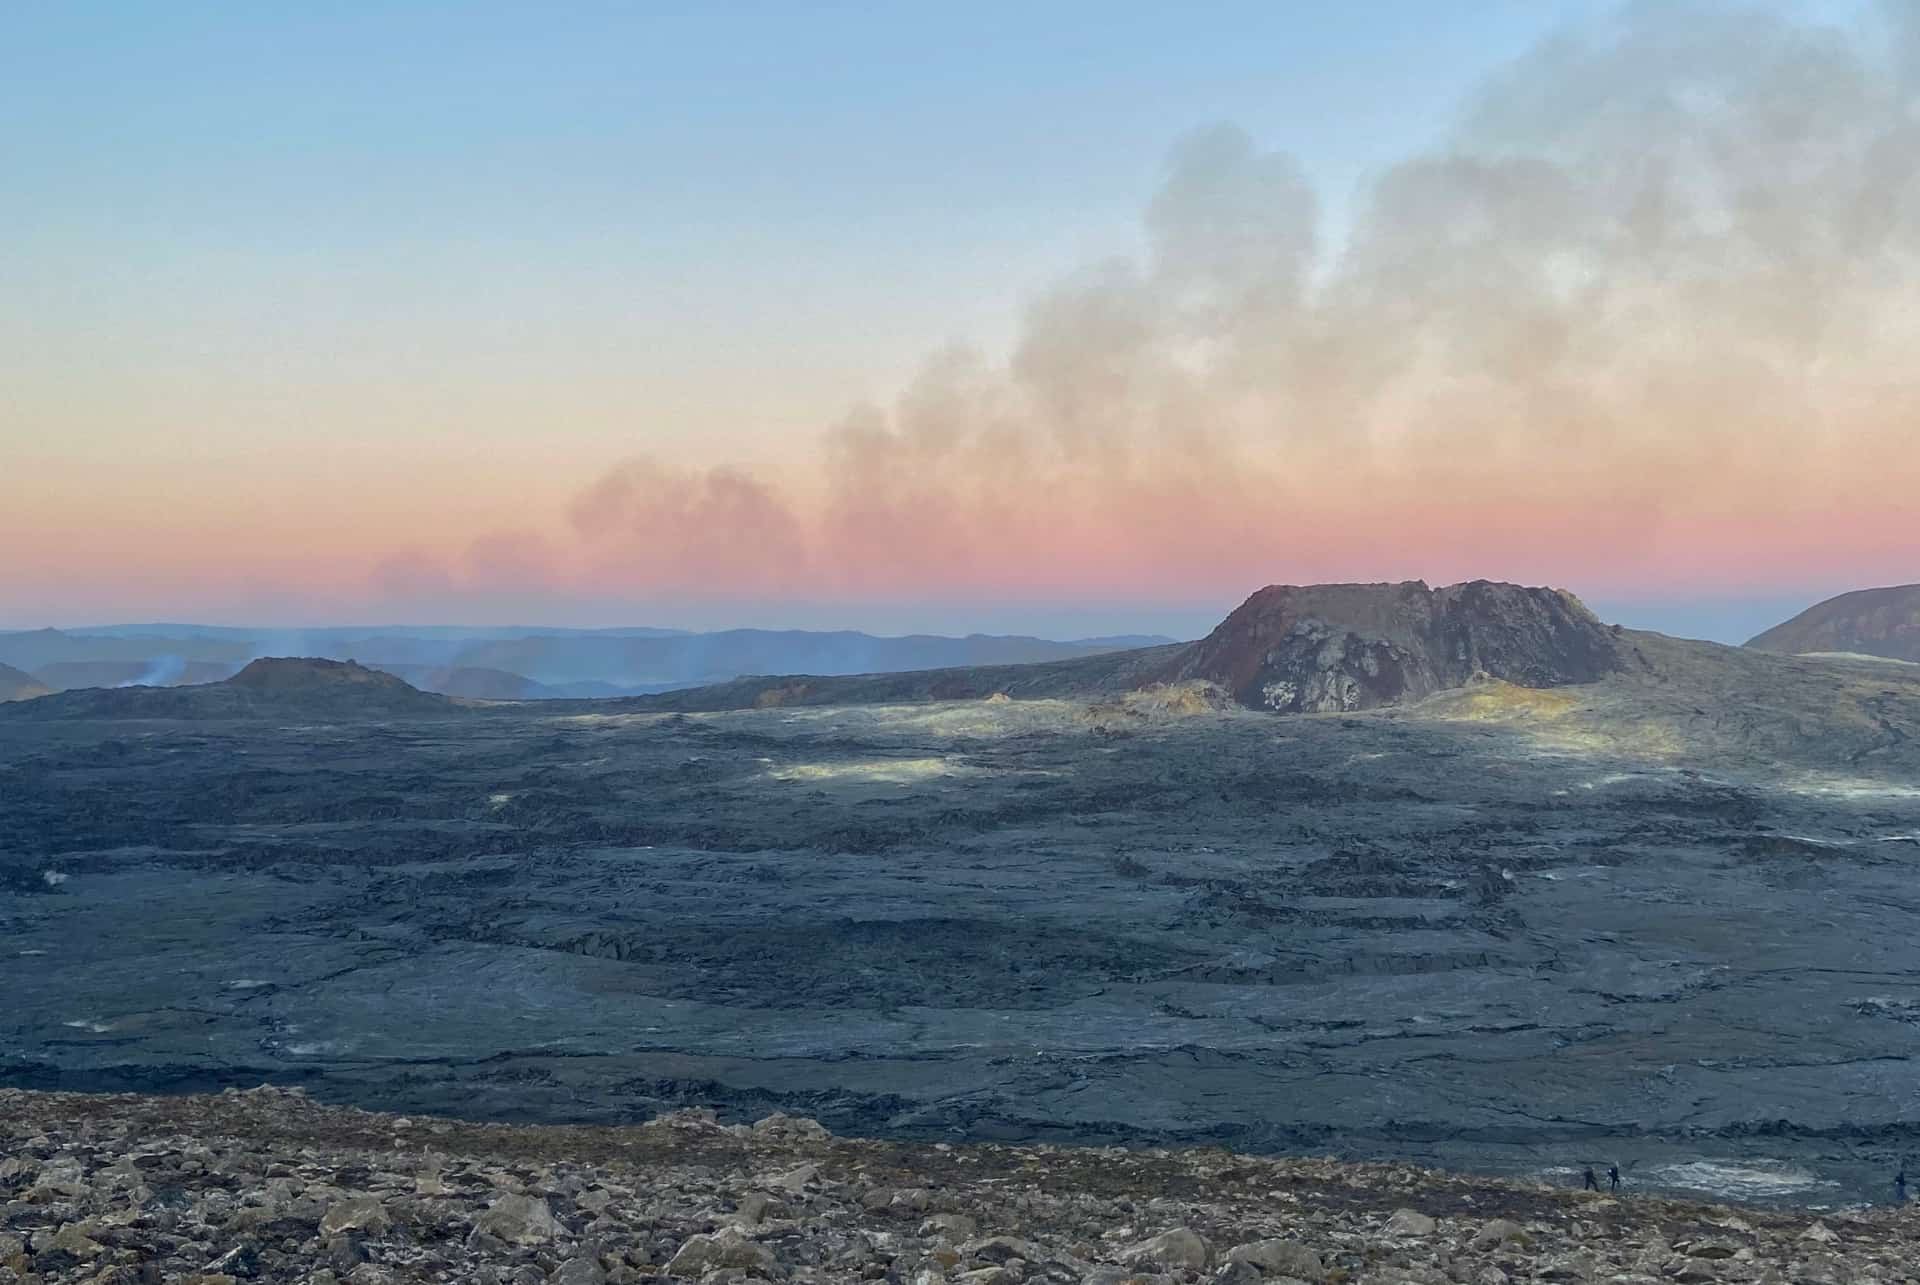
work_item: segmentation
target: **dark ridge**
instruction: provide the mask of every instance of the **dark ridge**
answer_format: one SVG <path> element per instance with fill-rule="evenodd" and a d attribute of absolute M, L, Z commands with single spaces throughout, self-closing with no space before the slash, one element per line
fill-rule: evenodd
<path fill-rule="evenodd" d="M 849 676 L 748 676 L 725 683 L 628 698 L 590 702 L 595 710 L 704 712 L 773 707 L 903 703 L 979 699 L 1002 695 L 1017 699 L 1077 698 L 1118 694 L 1144 685 L 1152 669 L 1179 654 L 1185 644 L 1170 645 L 1041 663 L 967 667 Z M 583 708 L 589 702 L 569 702 Z"/>
<path fill-rule="evenodd" d="M 1838 652 L 1920 662 L 1920 584 L 1851 591 L 1826 600 L 1749 640 L 1745 645 L 1756 650 L 1786 654 Z"/>
<path fill-rule="evenodd" d="M 259 718 L 292 718 L 316 721 L 448 716 L 463 709 L 445 696 L 421 692 L 395 676 L 354 663 L 311 658 L 268 658 L 253 661 L 235 675 L 221 682 L 179 687 L 136 687 L 66 691 L 8 707 L 0 717 L 38 719 L 129 719 L 200 720 Z"/>

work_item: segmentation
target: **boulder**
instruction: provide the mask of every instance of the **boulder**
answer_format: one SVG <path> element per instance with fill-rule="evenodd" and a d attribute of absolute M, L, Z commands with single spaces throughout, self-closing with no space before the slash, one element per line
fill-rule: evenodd
<path fill-rule="evenodd" d="M 936 1213 L 926 1218 L 918 1227 L 917 1235 L 923 1238 L 943 1236 L 956 1242 L 965 1241 L 977 1235 L 977 1220 L 968 1215 L 953 1213 Z"/>
<path fill-rule="evenodd" d="M 773 1272 L 775 1261 L 772 1252 L 765 1247 L 741 1235 L 737 1230 L 729 1228 L 710 1235 L 695 1235 L 682 1244 L 665 1268 L 669 1275 L 696 1278 L 713 1269 L 737 1268 L 767 1274 Z"/>
<path fill-rule="evenodd" d="M 1015 1258 L 1028 1262 L 1045 1261 L 1046 1251 L 1031 1242 L 1011 1236 L 995 1236 L 967 1242 L 960 1247 L 962 1254 L 987 1263 L 1003 1264 Z"/>
<path fill-rule="evenodd" d="M 1229 1250 L 1226 1257 L 1229 1263 L 1243 1263 L 1258 1270 L 1263 1277 L 1290 1277 L 1316 1285 L 1325 1280 L 1326 1271 L 1318 1254 L 1298 1241 L 1270 1239 L 1238 1245 Z"/>
<path fill-rule="evenodd" d="M 818 1168 L 816 1164 L 806 1163 L 770 1176 L 764 1180 L 766 1185 L 792 1194 L 800 1194 L 811 1184 L 816 1181 Z"/>
<path fill-rule="evenodd" d="M 1738 1246 L 1726 1241 L 1698 1241 L 1688 1246 L 1685 1252 L 1691 1258 L 1711 1260 L 1723 1260 L 1733 1258 L 1738 1251 Z"/>
<path fill-rule="evenodd" d="M 1113 1266 L 1098 1266 L 1082 1277 L 1081 1285 L 1153 1285 L 1164 1278 L 1143 1275 L 1137 1271 Z"/>
<path fill-rule="evenodd" d="M 206 1266 L 205 1272 L 229 1275 L 238 1278 L 249 1278 L 257 1275 L 260 1264 L 260 1254 L 252 1243 L 243 1243 L 235 1246 Z"/>
<path fill-rule="evenodd" d="M 476 1220 L 474 1227 L 475 1233 L 491 1236 L 509 1244 L 534 1245 L 550 1241 L 561 1230 L 547 1201 L 539 1197 L 510 1193 L 499 1197 Z"/>
<path fill-rule="evenodd" d="M 1120 1256 L 1123 1263 L 1132 1266 L 1149 1266 L 1167 1270 L 1203 1271 L 1212 1265 L 1214 1254 L 1211 1243 L 1188 1228 L 1174 1228 L 1128 1247 Z"/>
<path fill-rule="evenodd" d="M 1386 1235 L 1399 1237 L 1422 1238 L 1433 1235 L 1437 1227 L 1436 1221 L 1431 1217 L 1412 1209 L 1403 1208 L 1396 1211 L 1389 1219 L 1384 1229 Z"/>
<path fill-rule="evenodd" d="M 606 1285 L 608 1276 L 597 1261 L 590 1257 L 575 1257 L 563 1262 L 550 1278 L 550 1285 Z"/>
<path fill-rule="evenodd" d="M 1829 1255 L 1815 1254 L 1804 1260 L 1795 1262 L 1788 1276 L 1798 1285 L 1851 1285 L 1854 1275 L 1851 1267 L 1845 1259 Z"/>
<path fill-rule="evenodd" d="M 81 1226 L 68 1222 L 52 1234 L 43 1233 L 35 1237 L 34 1247 L 37 1253 L 71 1255 L 74 1259 L 89 1260 L 104 1252 L 105 1247 L 90 1237 Z"/>
<path fill-rule="evenodd" d="M 360 1195 L 336 1202 L 329 1206 L 319 1225 L 323 1237 L 349 1231 L 357 1231 L 370 1235 L 376 1235 L 390 1229 L 391 1220 L 384 1205 L 378 1198 L 368 1195 Z"/>
<path fill-rule="evenodd" d="M 820 1141 L 830 1136 L 829 1132 L 815 1120 L 803 1117 L 795 1117 L 776 1112 L 754 1123 L 749 1130 L 754 1136 L 796 1141 Z"/>
<path fill-rule="evenodd" d="M 766 1220 L 772 1204 L 771 1199 L 763 1193 L 754 1192 L 741 1197 L 734 1212 L 728 1220 L 738 1227 L 745 1228 L 756 1226 Z"/>
<path fill-rule="evenodd" d="M 1473 1238 L 1471 1244 L 1474 1249 L 1485 1251 L 1509 1243 L 1524 1245 L 1529 1244 L 1529 1237 L 1520 1225 L 1508 1219 L 1493 1219 L 1483 1224 Z"/>

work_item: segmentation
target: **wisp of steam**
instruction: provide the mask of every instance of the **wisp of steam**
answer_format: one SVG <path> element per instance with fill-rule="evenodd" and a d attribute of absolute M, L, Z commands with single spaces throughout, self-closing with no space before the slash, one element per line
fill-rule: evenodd
<path fill-rule="evenodd" d="M 186 661 L 178 655 L 166 654 L 151 659 L 141 674 L 115 685 L 120 688 L 143 686 L 167 686 L 177 680 L 185 670 Z"/>

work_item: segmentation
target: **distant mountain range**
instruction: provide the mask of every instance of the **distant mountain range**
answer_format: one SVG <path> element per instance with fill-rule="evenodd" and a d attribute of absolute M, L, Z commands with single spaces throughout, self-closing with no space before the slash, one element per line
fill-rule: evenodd
<path fill-rule="evenodd" d="M 398 677 L 421 691 L 478 700 L 596 699 L 646 696 L 732 684 L 698 699 L 727 699 L 793 675 L 826 680 L 966 671 L 979 679 L 1005 667 L 1067 662 L 1167 646 L 1175 640 L 1150 634 L 1060 640 L 997 635 L 883 637 L 860 632 L 741 629 L 704 633 L 648 627 L 590 629 L 413 625 L 292 630 L 157 622 L 0 633 L 0 700 L 30 699 L 51 692 L 138 686 L 173 687 L 220 683 L 259 657 L 309 657 L 357 663 Z M 1775 653 L 1853 655 L 1920 663 L 1920 584 L 1854 591 L 1828 599 L 1751 639 L 1747 648 Z M 1359 594 L 1392 618 L 1395 651 L 1352 680 L 1359 686 L 1429 688 L 1440 678 L 1402 671 L 1415 652 L 1439 654 L 1458 640 L 1427 639 L 1415 648 L 1407 631 L 1429 614 L 1409 607 L 1408 586 L 1319 586 L 1302 620 L 1340 617 L 1352 603 L 1319 603 L 1329 593 Z M 1274 648 L 1299 630 L 1267 622 L 1252 628 L 1244 646 L 1205 642 L 1233 662 L 1214 675 L 1243 700 L 1257 670 L 1260 690 L 1287 691 L 1300 675 L 1268 675 L 1259 667 L 1279 665 Z M 1566 643 L 1572 624 L 1528 616 L 1528 630 Z M 837 699 L 840 684 L 809 687 L 809 699 Z M 889 679 L 874 690 L 916 690 L 913 681 Z M 1038 673 L 1017 678 L 1046 688 L 1052 679 Z M 1114 662 L 1128 673 L 1143 657 Z"/>
<path fill-rule="evenodd" d="M 1203 640 L 1185 645 L 1127 638 L 1063 643 L 1027 638 L 878 638 L 863 634 L 744 631 L 660 638 L 583 636 L 445 640 L 385 636 L 335 641 L 360 653 L 357 664 L 333 658 L 273 658 L 252 660 L 237 676 L 195 686 L 102 683 L 29 702 L 20 717 L 146 718 L 325 717 L 334 705 L 350 716 L 466 717 L 478 707 L 463 698 L 504 701 L 621 694 L 594 690 L 603 680 L 543 681 L 563 664 L 662 683 L 661 689 L 591 707 L 600 711 L 684 711 L 957 699 L 1108 698 L 1150 687 L 1179 683 L 1217 693 L 1204 698 L 1279 712 L 1343 712 L 1407 703 L 1485 678 L 1542 688 L 1597 681 L 1628 667 L 1620 636 L 1564 591 L 1480 581 L 1434 589 L 1415 583 L 1267 587 L 1254 594 Z M 41 667 L 112 678 L 134 668 L 137 661 L 65 662 Z M 444 665 L 392 659 L 451 648 L 460 660 Z M 175 659 L 174 676 L 215 661 Z M 44 632 L 26 637 L 37 646 L 54 641 Z"/>
<path fill-rule="evenodd" d="M 53 691 L 130 686 L 168 687 L 221 681 L 262 656 L 305 656 L 357 662 L 396 675 L 422 690 L 483 699 L 553 699 L 628 696 L 724 682 L 748 675 L 807 673 L 830 676 L 1065 660 L 1171 642 L 1159 636 L 1119 636 L 1060 641 L 1023 636 L 878 636 L 856 632 L 741 630 L 701 633 L 645 628 L 590 630 L 422 626 L 280 630 L 155 623 L 96 627 L 77 632 L 52 629 L 0 633 L 0 662 Z"/>

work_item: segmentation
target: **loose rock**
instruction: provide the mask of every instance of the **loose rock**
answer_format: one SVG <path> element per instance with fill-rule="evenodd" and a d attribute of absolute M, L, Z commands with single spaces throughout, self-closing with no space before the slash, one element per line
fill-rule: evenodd
<path fill-rule="evenodd" d="M 1403 1208 L 1396 1211 L 1388 1221 L 1384 1230 L 1387 1235 L 1403 1237 L 1426 1237 L 1432 1235 L 1436 1229 L 1437 1225 L 1434 1219 L 1415 1210 Z"/>
<path fill-rule="evenodd" d="M 666 1269 L 669 1275 L 698 1277 L 711 1270 L 722 1268 L 740 1268 L 766 1273 L 773 1269 L 775 1260 L 771 1250 L 746 1238 L 735 1229 L 727 1229 L 714 1234 L 695 1236 L 686 1241 L 668 1263 Z"/>
<path fill-rule="evenodd" d="M 1122 1255 L 1123 1262 L 1134 1265 L 1147 1265 L 1169 1270 L 1203 1271 L 1213 1263 L 1213 1248 L 1207 1240 L 1187 1228 L 1176 1228 L 1129 1247 Z"/>
<path fill-rule="evenodd" d="M 1236 1246 L 1228 1251 L 1227 1260 L 1231 1263 L 1244 1263 L 1255 1269 L 1264 1277 L 1289 1277 L 1315 1285 L 1325 1280 L 1326 1272 L 1318 1254 L 1299 1242 L 1275 1239 L 1252 1242 Z"/>
<path fill-rule="evenodd" d="M 541 1244 L 553 1239 L 559 1229 L 548 1202 L 543 1198 L 509 1193 L 497 1199 L 475 1223 L 475 1231 L 495 1238 L 508 1244 L 529 1245 Z"/>

